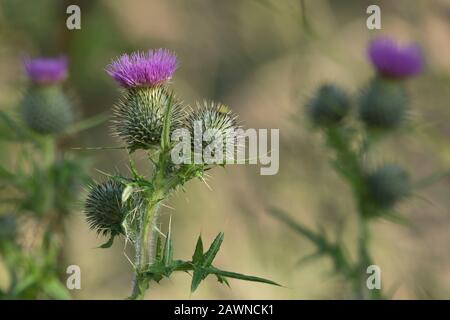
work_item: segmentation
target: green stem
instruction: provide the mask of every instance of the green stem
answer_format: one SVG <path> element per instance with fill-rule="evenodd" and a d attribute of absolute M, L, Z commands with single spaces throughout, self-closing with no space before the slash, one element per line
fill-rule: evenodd
<path fill-rule="evenodd" d="M 55 160 L 56 156 L 55 151 L 56 153 L 56 146 L 55 139 L 52 137 L 45 137 L 43 140 L 42 146 L 43 152 L 43 164 L 46 168 L 50 168 L 53 164 Z"/>
<path fill-rule="evenodd" d="M 156 241 L 157 235 L 156 227 L 159 216 L 159 205 L 161 200 L 164 199 L 167 193 L 165 185 L 166 159 L 167 154 L 161 154 L 159 158 L 158 165 L 152 181 L 153 187 L 152 193 L 148 196 L 147 203 L 147 207 L 141 221 L 139 238 L 136 250 L 136 273 L 133 281 L 132 298 L 135 299 L 143 299 L 146 290 L 148 286 L 148 281 L 142 275 L 146 268 L 154 263 L 155 253 L 154 249 Z"/>
<path fill-rule="evenodd" d="M 151 196 L 147 207 L 145 213 L 142 218 L 138 243 L 136 250 L 136 272 L 133 280 L 132 299 L 143 299 L 147 285 L 145 278 L 141 277 L 142 272 L 144 272 L 147 267 L 154 263 L 155 254 L 154 250 L 154 246 L 157 235 L 156 226 L 158 218 L 159 200 L 156 200 L 156 196 Z"/>

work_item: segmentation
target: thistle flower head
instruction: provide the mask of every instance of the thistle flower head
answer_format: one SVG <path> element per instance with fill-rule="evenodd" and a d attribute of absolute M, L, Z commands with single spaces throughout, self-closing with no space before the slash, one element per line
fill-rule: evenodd
<path fill-rule="evenodd" d="M 403 45 L 398 44 L 395 40 L 388 38 L 377 38 L 370 43 L 368 50 L 368 54 L 371 61 L 378 73 L 384 76 L 394 78 L 405 78 L 413 76 L 421 72 L 423 68 L 423 57 L 420 48 L 414 43 Z"/>
<path fill-rule="evenodd" d="M 321 86 L 316 94 L 307 104 L 307 113 L 315 125 L 331 125 L 339 123 L 348 113 L 350 108 L 349 100 L 345 92 L 336 86 L 329 84 Z"/>
<path fill-rule="evenodd" d="M 394 129 L 400 126 L 405 119 L 408 111 L 407 105 L 408 101 L 406 93 L 401 83 L 381 78 L 375 78 L 369 85 L 369 86 L 362 94 L 359 100 L 359 110 L 360 116 L 363 121 L 369 128 L 378 129 Z"/>
<path fill-rule="evenodd" d="M 73 122 L 74 118 L 72 106 L 70 102 L 59 86 L 38 86 L 34 87 L 30 87 L 24 96 L 21 107 L 21 114 L 24 121 L 27 126 L 34 131 L 41 134 L 58 134 L 62 132 Z"/>
<path fill-rule="evenodd" d="M 122 225 L 126 215 L 129 211 L 129 208 L 126 204 L 122 203 L 122 195 L 125 185 L 114 180 L 108 180 L 105 182 L 90 186 L 90 190 L 85 203 L 84 213 L 85 212 L 87 221 L 92 229 L 94 229 L 100 234 L 105 235 L 109 234 L 113 235 L 123 234 L 124 232 Z"/>
<path fill-rule="evenodd" d="M 33 58 L 35 59 L 27 58 L 24 61 L 24 65 L 26 73 L 29 78 L 33 83 L 41 85 L 47 85 L 57 83 L 63 81 L 67 76 L 68 62 L 65 56 L 54 58 Z"/>
<path fill-rule="evenodd" d="M 368 175 L 366 179 L 367 182 L 368 194 L 372 202 L 382 208 L 390 208 L 400 200 L 408 195 L 411 191 L 411 185 L 409 177 L 405 170 L 397 165 L 390 164 L 386 164 Z"/>
<path fill-rule="evenodd" d="M 176 98 L 163 87 L 156 87 L 154 88 L 135 88 L 128 90 L 125 95 L 114 108 L 113 130 L 114 134 L 125 141 L 130 151 L 134 151 L 138 149 L 149 149 L 160 144 L 165 112 L 170 105 L 172 109 L 171 117 L 172 129 L 180 122 L 182 106 L 176 101 Z"/>
<path fill-rule="evenodd" d="M 120 57 L 107 66 L 106 71 L 119 85 L 125 88 L 146 87 L 155 87 L 163 84 L 170 80 L 177 67 L 177 60 L 175 55 L 166 49 L 157 49 L 155 50 L 149 50 L 146 52 L 135 52 L 130 55 L 125 54 Z"/>

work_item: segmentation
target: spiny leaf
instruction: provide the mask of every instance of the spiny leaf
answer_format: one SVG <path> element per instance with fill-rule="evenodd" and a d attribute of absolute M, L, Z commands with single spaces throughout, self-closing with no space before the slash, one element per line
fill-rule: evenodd
<path fill-rule="evenodd" d="M 203 266 L 207 267 L 211 265 L 216 255 L 219 250 L 224 238 L 224 233 L 220 232 L 216 237 L 212 243 L 210 247 L 203 257 Z"/>
<path fill-rule="evenodd" d="M 194 266 L 192 262 L 188 261 L 177 260 L 173 261 L 173 262 L 171 267 L 173 271 L 183 271 L 187 272 L 193 270 L 194 270 Z"/>
<path fill-rule="evenodd" d="M 257 282 L 269 284 L 277 286 L 282 286 L 277 283 L 273 281 L 266 279 L 254 276 L 251 276 L 233 272 L 225 271 L 218 269 L 214 267 L 209 267 L 205 269 L 207 273 L 213 274 L 224 277 L 255 282 Z"/>
<path fill-rule="evenodd" d="M 163 257 L 163 262 L 165 266 L 170 266 L 172 262 L 173 258 L 173 249 L 171 235 L 171 217 L 169 221 L 169 226 L 167 235 L 164 248 Z"/>
<path fill-rule="evenodd" d="M 195 268 L 193 275 L 191 285 L 191 292 L 194 292 L 198 287 L 202 280 L 205 279 L 208 274 L 206 273 L 205 273 L 204 269 L 200 268 L 196 269 Z"/>
<path fill-rule="evenodd" d="M 295 221 L 287 214 L 283 211 L 281 209 L 275 208 L 270 208 L 269 211 L 273 216 L 281 221 L 295 231 L 296 231 L 301 234 L 314 243 L 318 245 L 323 246 L 324 239 L 319 235 L 300 224 Z"/>
<path fill-rule="evenodd" d="M 198 240 L 196 246 L 195 251 L 192 257 L 192 262 L 195 264 L 199 264 L 203 263 L 203 245 L 201 235 L 198 238 Z"/>
<path fill-rule="evenodd" d="M 224 284 L 228 287 L 230 288 L 230 285 L 227 279 L 224 277 L 220 275 L 218 275 L 216 274 L 217 279 L 219 283 Z"/>

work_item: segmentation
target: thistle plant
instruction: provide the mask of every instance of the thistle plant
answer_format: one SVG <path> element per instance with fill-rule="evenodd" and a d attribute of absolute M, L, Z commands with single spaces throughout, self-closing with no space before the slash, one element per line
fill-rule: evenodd
<path fill-rule="evenodd" d="M 0 256 L 8 269 L 9 285 L 6 290 L 0 292 L 0 297 L 12 299 L 33 299 L 40 298 L 67 299 L 71 296 L 60 279 L 64 267 L 62 263 L 62 249 L 65 235 L 64 220 L 75 209 L 83 186 L 88 180 L 86 159 L 77 157 L 59 147 L 58 142 L 62 137 L 99 123 L 102 119 L 98 117 L 75 123 L 74 108 L 71 98 L 64 92 L 63 83 L 68 74 L 68 60 L 64 57 L 46 58 L 25 59 L 24 68 L 28 79 L 28 83 L 19 106 L 15 112 L 0 111 L 0 139 L 15 148 L 10 157 L 0 167 L 0 185 L 2 189 L 0 221 Z"/>
<path fill-rule="evenodd" d="M 236 118 L 227 107 L 220 104 L 211 103 L 199 104 L 195 109 L 185 106 L 168 86 L 177 67 L 177 60 L 174 54 L 164 48 L 123 55 L 106 67 L 106 72 L 123 88 L 122 97 L 113 109 L 112 132 L 124 142 L 129 155 L 138 150 L 146 152 L 152 171 L 149 177 L 140 174 L 130 156 L 129 165 L 131 176 L 125 177 L 118 174 L 109 175 L 103 182 L 91 185 L 85 204 L 86 217 L 90 227 L 110 239 L 102 247 L 110 247 L 117 236 L 121 236 L 132 245 L 135 255 L 133 263 L 134 276 L 130 299 L 142 299 L 151 282 L 159 283 L 164 277 L 169 277 L 174 271 L 192 272 L 191 291 L 195 291 L 201 282 L 209 275 L 214 275 L 220 283 L 228 284 L 227 278 L 232 278 L 274 284 L 271 280 L 220 270 L 212 265 L 213 261 L 220 248 L 224 236 L 221 232 L 214 240 L 208 250 L 204 250 L 202 240 L 199 236 L 191 261 L 175 260 L 173 256 L 171 222 L 167 228 L 167 234 L 162 233 L 159 221 L 160 208 L 173 192 L 183 188 L 188 181 L 195 178 L 204 180 L 206 171 L 225 163 L 218 161 L 213 163 L 203 161 L 202 152 L 204 138 L 190 140 L 186 145 L 190 152 L 182 157 L 185 161 L 174 161 L 178 154 L 176 139 L 182 133 L 186 133 L 189 137 L 196 137 L 195 130 L 214 131 L 222 142 L 227 139 L 234 139 L 232 131 L 237 128 Z M 209 149 L 211 154 L 218 154 L 222 144 L 211 143 L 216 147 Z"/>
<path fill-rule="evenodd" d="M 285 212 L 277 207 L 270 210 L 272 214 L 315 245 L 317 252 L 307 257 L 303 261 L 327 255 L 333 261 L 333 271 L 352 284 L 354 298 L 362 299 L 383 297 L 380 289 L 369 290 L 366 285 L 367 275 L 366 271 L 369 266 L 374 264 L 370 242 L 370 224 L 377 219 L 388 219 L 399 222 L 404 220 L 397 212 L 396 208 L 398 204 L 412 196 L 421 187 L 425 186 L 424 181 L 432 182 L 436 179 L 426 179 L 415 182 L 411 179 L 407 171 L 398 164 L 390 163 L 374 166 L 374 155 L 373 148 L 380 140 L 396 133 L 408 119 L 409 109 L 409 100 L 405 87 L 405 81 L 421 72 L 423 68 L 423 58 L 419 47 L 415 44 L 401 45 L 389 38 L 379 38 L 372 41 L 368 48 L 368 56 L 377 73 L 354 100 L 342 89 L 334 84 L 326 84 L 320 87 L 306 105 L 306 115 L 312 124 L 314 130 L 321 132 L 326 142 L 326 146 L 333 154 L 331 161 L 332 167 L 351 189 L 356 211 L 354 221 L 357 227 L 356 250 L 356 259 L 350 259 L 348 251 L 338 234 L 337 240 L 330 240 L 324 230 L 315 231 L 294 220 Z M 356 108 L 352 107 L 356 100 Z"/>

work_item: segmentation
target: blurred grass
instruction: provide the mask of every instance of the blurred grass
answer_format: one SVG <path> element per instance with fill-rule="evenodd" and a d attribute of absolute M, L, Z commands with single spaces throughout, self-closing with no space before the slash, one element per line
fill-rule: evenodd
<path fill-rule="evenodd" d="M 176 52 L 181 63 L 173 82 L 174 89 L 189 105 L 202 96 L 229 104 L 239 114 L 245 127 L 281 129 L 280 172 L 275 176 L 260 176 L 256 166 L 233 166 L 215 170 L 209 183 L 214 191 L 197 181 L 190 183 L 186 193 L 177 193 L 168 204 L 176 210 L 164 209 L 164 218 L 173 215 L 175 253 L 188 259 L 200 231 L 208 243 L 220 231 L 225 231 L 225 240 L 217 262 L 218 266 L 273 279 L 288 288 L 274 288 L 257 284 L 231 281 L 232 289 L 217 286 L 215 279 L 207 280 L 191 298 L 269 299 L 296 298 L 343 298 L 345 284 L 327 274 L 329 261 L 320 259 L 296 269 L 298 259 L 312 251 L 313 247 L 270 217 L 265 210 L 272 205 L 280 206 L 311 227 L 319 223 L 331 230 L 344 223 L 344 236 L 349 242 L 353 235 L 353 226 L 345 224 L 346 218 L 354 214 L 349 193 L 329 167 L 320 137 L 310 131 L 303 117 L 303 104 L 316 86 L 325 81 L 335 81 L 353 92 L 367 81 L 372 72 L 364 51 L 368 40 L 381 33 L 404 39 L 414 39 L 422 45 L 427 58 L 427 73 L 407 85 L 413 102 L 412 132 L 399 135 L 382 144 L 374 161 L 394 160 L 406 165 L 416 179 L 450 166 L 449 120 L 450 50 L 450 0 L 418 0 L 376 1 L 382 8 L 382 31 L 376 33 L 365 28 L 365 8 L 374 1 L 313 1 L 237 0 L 214 2 L 203 0 L 184 1 L 142 0 L 118 1 L 0 0 L 0 108 L 17 104 L 24 81 L 20 66 L 21 56 L 68 53 L 71 63 L 70 86 L 79 98 L 84 117 L 109 111 L 118 95 L 115 85 L 104 72 L 104 66 L 121 53 L 153 47 L 167 47 Z M 411 229 L 380 221 L 373 232 L 375 257 L 383 271 L 383 286 L 392 291 L 394 298 L 450 298 L 450 254 L 446 244 L 450 243 L 449 179 L 444 179 L 398 209 L 415 224 Z M 75 298 L 123 298 L 128 294 L 131 275 L 122 243 L 117 242 L 112 250 L 94 249 L 102 242 L 88 227 L 81 213 L 77 213 L 66 223 L 70 230 L 66 262 L 79 265 L 82 271 L 82 290 L 74 292 Z M 118 142 L 109 137 L 108 123 L 63 142 L 72 147 L 115 146 Z M 95 158 L 94 166 L 103 171 L 126 170 L 126 156 L 121 150 L 88 151 Z M 152 291 L 152 298 L 189 298 L 189 278 L 176 276 Z M 72 3 L 80 4 L 82 12 L 82 30 L 69 32 L 65 27 L 65 8 Z M 145 163 L 139 154 L 135 157 L 141 167 Z M 14 150 L 16 146 L 4 145 L 1 150 Z M 0 152 L 2 162 L 8 152 Z"/>

